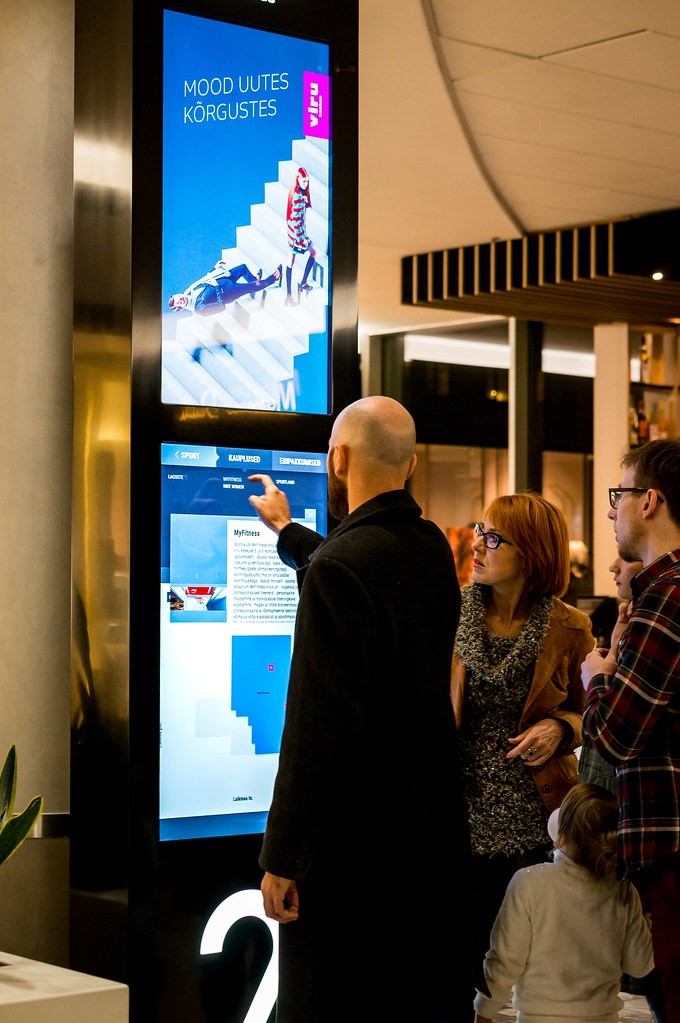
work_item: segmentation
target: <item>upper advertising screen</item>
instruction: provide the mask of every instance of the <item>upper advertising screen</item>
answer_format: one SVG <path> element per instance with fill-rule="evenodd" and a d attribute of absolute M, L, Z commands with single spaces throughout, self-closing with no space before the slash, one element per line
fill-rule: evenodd
<path fill-rule="evenodd" d="M 163 77 L 162 348 L 162 401 L 167 404 L 326 414 L 330 411 L 331 250 L 330 245 L 331 173 L 331 105 L 328 45 L 173 11 L 164 12 Z"/>

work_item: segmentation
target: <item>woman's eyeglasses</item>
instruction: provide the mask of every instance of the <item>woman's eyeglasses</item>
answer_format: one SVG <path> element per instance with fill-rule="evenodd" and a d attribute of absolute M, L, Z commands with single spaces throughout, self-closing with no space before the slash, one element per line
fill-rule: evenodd
<path fill-rule="evenodd" d="M 498 548 L 501 544 L 505 543 L 512 546 L 512 542 L 503 537 L 500 533 L 493 531 L 485 531 L 480 523 L 475 523 L 474 530 L 476 538 L 482 538 L 486 548 L 493 550 Z"/>

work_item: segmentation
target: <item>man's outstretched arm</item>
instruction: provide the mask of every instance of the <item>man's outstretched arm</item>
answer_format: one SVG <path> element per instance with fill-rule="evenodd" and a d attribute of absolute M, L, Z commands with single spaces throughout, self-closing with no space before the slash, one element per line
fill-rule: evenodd
<path fill-rule="evenodd" d="M 270 476 L 265 474 L 255 474 L 248 477 L 249 481 L 261 483 L 264 488 L 264 493 L 251 495 L 248 499 L 265 525 L 279 535 L 282 529 L 292 521 L 289 504 L 285 494 L 276 486 Z"/>
<path fill-rule="evenodd" d="M 263 474 L 256 474 L 249 477 L 249 481 L 263 483 L 264 493 L 249 496 L 249 500 L 255 509 L 262 522 L 278 535 L 277 551 L 282 561 L 287 565 L 297 571 L 308 566 L 310 556 L 322 542 L 325 537 L 309 528 L 292 521 L 290 508 L 285 493 L 278 489 L 269 475 Z"/>

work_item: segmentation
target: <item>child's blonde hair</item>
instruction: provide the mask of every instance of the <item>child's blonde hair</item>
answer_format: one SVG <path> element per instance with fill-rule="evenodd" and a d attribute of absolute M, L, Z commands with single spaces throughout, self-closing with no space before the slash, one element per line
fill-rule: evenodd
<path fill-rule="evenodd" d="M 578 783 L 570 789 L 559 810 L 558 829 L 559 839 L 569 844 L 571 858 L 579 865 L 586 868 L 598 879 L 612 879 L 616 878 L 617 856 L 617 845 L 618 801 L 612 793 L 600 786 L 590 783 Z"/>

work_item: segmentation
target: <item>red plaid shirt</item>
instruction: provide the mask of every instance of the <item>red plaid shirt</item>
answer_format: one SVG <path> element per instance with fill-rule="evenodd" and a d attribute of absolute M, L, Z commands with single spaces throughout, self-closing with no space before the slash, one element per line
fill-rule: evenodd
<path fill-rule="evenodd" d="M 679 548 L 662 556 L 637 575 L 632 582 L 633 607 L 627 627 L 619 645 L 617 670 L 613 678 L 601 673 L 592 678 L 587 697 L 584 726 L 596 751 L 616 767 L 619 802 L 619 850 L 626 874 L 678 852 L 680 848 L 680 552 Z"/>

